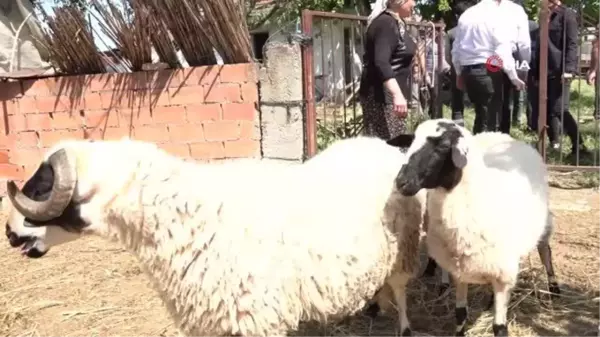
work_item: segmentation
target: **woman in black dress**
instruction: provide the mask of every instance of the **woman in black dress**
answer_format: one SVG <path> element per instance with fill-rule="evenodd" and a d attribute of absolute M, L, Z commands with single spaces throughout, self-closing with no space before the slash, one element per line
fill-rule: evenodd
<path fill-rule="evenodd" d="M 407 99 L 411 97 L 411 91 L 410 82 L 412 61 L 418 46 L 409 34 L 404 20 L 411 15 L 415 3 L 414 0 L 378 0 L 369 19 L 365 40 L 365 53 L 363 59 L 363 71 L 360 84 L 359 97 L 363 114 L 363 121 L 366 134 L 389 140 L 406 131 L 405 120 L 408 112 Z"/>

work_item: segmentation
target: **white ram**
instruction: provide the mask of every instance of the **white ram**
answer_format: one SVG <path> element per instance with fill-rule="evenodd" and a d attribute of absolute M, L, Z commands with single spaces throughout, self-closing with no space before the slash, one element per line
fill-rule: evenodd
<path fill-rule="evenodd" d="M 403 334 L 411 333 L 406 313 L 405 285 L 418 268 L 418 240 L 423 211 L 417 198 L 401 196 L 394 188 L 394 178 L 406 159 L 397 149 L 376 138 L 361 137 L 337 142 L 304 164 L 285 167 L 250 160 L 232 161 L 218 165 L 186 162 L 159 149 L 154 144 L 129 140 L 92 142 L 74 141 L 61 143 L 49 152 L 34 175 L 25 184 L 22 191 L 10 180 L 7 185 L 9 198 L 15 209 L 26 218 L 6 226 L 11 246 L 20 247 L 28 257 L 41 257 L 54 245 L 75 239 L 83 234 L 94 234 L 118 240 L 137 256 L 182 333 L 186 335 L 283 335 L 297 327 L 300 321 L 337 319 L 355 313 L 387 282 L 394 291 L 396 301 L 401 304 L 399 319 Z"/>
<path fill-rule="evenodd" d="M 414 141 L 407 152 L 408 162 L 400 169 L 396 182 L 398 190 L 405 196 L 414 195 L 423 189 L 427 189 L 428 232 L 426 239 L 428 252 L 440 266 L 451 274 L 456 284 L 456 335 L 464 335 L 467 315 L 467 283 L 492 284 L 494 291 L 494 319 L 493 330 L 495 335 L 507 335 L 506 315 L 510 292 L 517 279 L 520 259 L 537 246 L 545 234 L 549 211 L 548 204 L 548 188 L 546 167 L 539 153 L 530 145 L 499 133 L 489 133 L 476 136 L 478 140 L 468 131 L 448 119 L 436 119 L 421 123 L 416 129 Z M 494 146 L 481 146 L 489 140 Z"/>

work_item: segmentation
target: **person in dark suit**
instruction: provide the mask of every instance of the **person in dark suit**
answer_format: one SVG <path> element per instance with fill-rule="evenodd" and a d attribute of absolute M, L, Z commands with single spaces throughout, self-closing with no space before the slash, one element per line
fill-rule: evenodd
<path fill-rule="evenodd" d="M 534 71 L 529 71 L 527 77 L 527 106 L 526 110 L 527 124 L 530 130 L 538 132 L 539 105 L 538 98 L 539 89 Z M 534 51 L 538 48 L 539 26 L 535 21 L 529 20 L 529 27 L 531 43 L 531 50 Z M 536 67 L 538 61 L 536 53 L 532 52 L 531 58 L 530 67 Z"/>
<path fill-rule="evenodd" d="M 577 72 L 578 52 L 578 24 L 575 12 L 562 4 L 560 0 L 549 0 L 550 13 L 549 24 L 548 56 L 547 103 L 547 118 L 549 129 L 548 135 L 552 148 L 558 149 L 560 145 L 559 140 L 561 124 L 572 143 L 572 154 L 574 154 L 578 143 L 580 154 L 588 153 L 581 136 L 578 138 L 578 126 L 576 121 L 569 110 L 570 98 L 570 85 L 573 75 Z M 539 85 L 539 62 L 535 62 L 534 82 Z M 539 42 L 536 46 L 536 60 L 540 59 L 540 49 Z M 536 84 L 534 90 L 538 91 L 540 87 Z"/>

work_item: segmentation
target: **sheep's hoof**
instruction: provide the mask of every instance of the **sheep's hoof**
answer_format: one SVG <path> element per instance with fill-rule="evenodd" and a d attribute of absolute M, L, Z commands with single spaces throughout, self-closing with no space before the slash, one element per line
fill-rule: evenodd
<path fill-rule="evenodd" d="M 437 268 L 437 264 L 434 259 L 429 259 L 425 270 L 422 275 L 422 277 L 431 277 L 435 276 L 436 266 Z"/>
<path fill-rule="evenodd" d="M 401 336 L 412 336 L 412 332 L 410 328 L 406 328 L 402 331 Z"/>
<path fill-rule="evenodd" d="M 441 296 L 445 294 L 445 293 L 449 288 L 449 284 L 445 283 L 442 283 L 439 287 L 438 297 L 439 296 Z"/>
<path fill-rule="evenodd" d="M 549 291 L 551 294 L 551 296 L 553 299 L 559 297 L 555 295 L 557 295 L 561 294 L 561 291 L 559 286 L 557 282 L 551 282 L 549 285 Z"/>
<path fill-rule="evenodd" d="M 499 324 L 501 325 L 494 324 L 493 327 L 494 336 L 508 336 L 508 330 L 505 324 Z"/>
<path fill-rule="evenodd" d="M 378 303 L 375 302 L 368 306 L 365 311 L 365 315 L 371 318 L 371 319 L 375 319 L 378 315 L 380 311 L 380 307 Z"/>

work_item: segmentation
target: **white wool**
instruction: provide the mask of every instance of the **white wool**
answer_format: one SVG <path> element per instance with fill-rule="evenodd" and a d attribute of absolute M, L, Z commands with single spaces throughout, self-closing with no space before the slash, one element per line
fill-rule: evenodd
<path fill-rule="evenodd" d="M 507 284 L 515 284 L 517 276 L 520 258 L 534 249 L 544 233 L 548 220 L 548 188 L 546 167 L 539 154 L 533 147 L 501 133 L 484 132 L 473 136 L 468 142 L 467 164 L 464 168 L 462 179 L 456 187 L 449 192 L 440 188 L 428 191 L 429 230 L 426 238 L 429 254 L 437 261 L 439 265 L 463 282 L 472 283 L 489 283 L 493 277 Z"/>
<path fill-rule="evenodd" d="M 393 289 L 399 286 L 391 281 L 402 280 L 402 284 L 418 270 L 418 239 L 423 210 L 416 198 L 403 197 L 395 191 L 393 181 L 406 158 L 397 149 L 376 138 L 358 137 L 337 142 L 304 164 L 293 165 L 255 160 L 237 160 L 215 165 L 186 162 L 159 149 L 153 144 L 130 140 L 93 142 L 77 141 L 58 144 L 53 150 L 63 148 L 76 159 L 78 182 L 73 201 L 86 200 L 80 206 L 81 217 L 91 223 L 83 232 L 118 239 L 139 258 L 180 330 L 187 335 L 282 335 L 295 328 L 301 320 L 324 320 L 338 318 L 358 312 L 387 279 Z M 49 231 L 60 227 L 47 226 Z"/>

